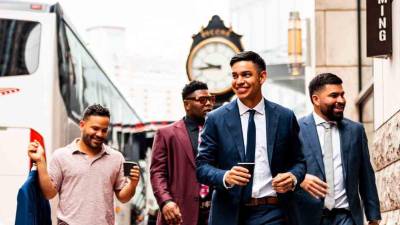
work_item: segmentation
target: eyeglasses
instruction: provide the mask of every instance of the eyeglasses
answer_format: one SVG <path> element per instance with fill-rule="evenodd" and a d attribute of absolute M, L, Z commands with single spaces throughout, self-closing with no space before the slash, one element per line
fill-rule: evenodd
<path fill-rule="evenodd" d="M 205 96 L 189 97 L 185 98 L 185 100 L 190 100 L 197 101 L 202 104 L 205 105 L 209 100 L 211 104 L 214 104 L 216 102 L 216 98 L 215 95 L 208 95 L 210 96 Z"/>

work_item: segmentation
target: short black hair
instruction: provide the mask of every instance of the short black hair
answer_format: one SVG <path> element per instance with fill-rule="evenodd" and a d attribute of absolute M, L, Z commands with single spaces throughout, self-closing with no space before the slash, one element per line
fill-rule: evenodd
<path fill-rule="evenodd" d="M 231 68 L 235 63 L 242 61 L 250 61 L 257 65 L 259 73 L 265 70 L 266 70 L 266 65 L 264 59 L 258 54 L 252 51 L 245 51 L 241 52 L 232 57 L 230 64 Z"/>
<path fill-rule="evenodd" d="M 308 87 L 309 91 L 310 98 L 312 103 L 313 103 L 312 99 L 312 95 L 316 92 L 322 89 L 326 85 L 331 84 L 335 85 L 339 85 L 343 83 L 341 79 L 337 75 L 330 73 L 322 73 L 313 78 L 310 82 Z"/>
<path fill-rule="evenodd" d="M 208 90 L 208 87 L 206 83 L 200 81 L 194 80 L 187 84 L 186 84 L 182 90 L 182 99 L 184 100 L 191 94 L 197 90 Z"/>
<path fill-rule="evenodd" d="M 99 104 L 93 104 L 95 105 L 88 106 L 84 111 L 82 120 L 86 120 L 88 117 L 93 116 L 102 116 L 110 118 L 110 111 L 106 108 Z"/>

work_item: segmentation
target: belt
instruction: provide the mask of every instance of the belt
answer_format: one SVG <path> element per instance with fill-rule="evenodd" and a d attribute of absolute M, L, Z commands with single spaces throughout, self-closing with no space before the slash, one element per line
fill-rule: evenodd
<path fill-rule="evenodd" d="M 268 205 L 276 205 L 278 204 L 278 200 L 277 197 L 267 196 L 268 197 L 256 198 L 251 198 L 249 202 L 245 203 L 245 206 L 251 206 Z"/>
<path fill-rule="evenodd" d="M 200 201 L 200 209 L 205 209 L 210 208 L 211 204 L 211 201 Z"/>
<path fill-rule="evenodd" d="M 323 208 L 322 215 L 323 217 L 327 217 L 334 216 L 338 214 L 345 214 L 350 213 L 350 211 L 344 208 L 334 208 L 331 210 L 325 208 L 324 210 Z"/>

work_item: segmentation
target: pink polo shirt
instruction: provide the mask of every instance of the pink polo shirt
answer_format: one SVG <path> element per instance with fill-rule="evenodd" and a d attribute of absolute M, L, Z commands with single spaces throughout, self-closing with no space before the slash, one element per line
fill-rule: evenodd
<path fill-rule="evenodd" d="M 123 165 L 124 159 L 121 153 L 112 149 L 104 144 L 102 151 L 97 155 L 92 158 L 90 158 L 79 150 L 77 143 L 78 138 L 70 144 L 62 148 L 56 150 L 49 165 L 49 174 L 53 183 L 58 191 L 59 199 L 57 218 L 63 221 L 70 225 L 114 225 L 115 219 L 113 205 L 113 201 L 114 191 L 122 189 L 126 183 L 126 179 L 123 174 Z"/>

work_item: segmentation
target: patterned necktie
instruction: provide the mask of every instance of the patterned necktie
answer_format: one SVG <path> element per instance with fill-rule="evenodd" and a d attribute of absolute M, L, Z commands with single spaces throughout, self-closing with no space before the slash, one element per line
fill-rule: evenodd
<path fill-rule="evenodd" d="M 256 129 L 254 120 L 254 116 L 256 111 L 254 109 L 250 109 L 249 111 L 248 109 L 249 114 L 248 125 L 247 136 L 246 153 L 245 158 L 246 162 L 255 162 L 255 155 L 256 135 Z M 251 197 L 252 194 L 253 176 L 250 179 L 249 183 L 245 186 L 243 188 L 242 197 L 242 201 L 245 203 L 249 201 Z"/>
<path fill-rule="evenodd" d="M 334 187 L 334 172 L 333 157 L 332 136 L 332 128 L 333 124 L 331 123 L 325 122 L 321 124 L 324 128 L 324 146 L 323 144 L 324 153 L 323 158 L 325 171 L 326 181 L 328 185 L 329 192 L 327 194 L 324 201 L 324 206 L 328 209 L 330 210 L 334 208 L 335 204 Z"/>
<path fill-rule="evenodd" d="M 203 128 L 203 126 L 202 125 L 198 125 L 198 144 L 200 144 L 201 140 L 201 132 Z"/>

